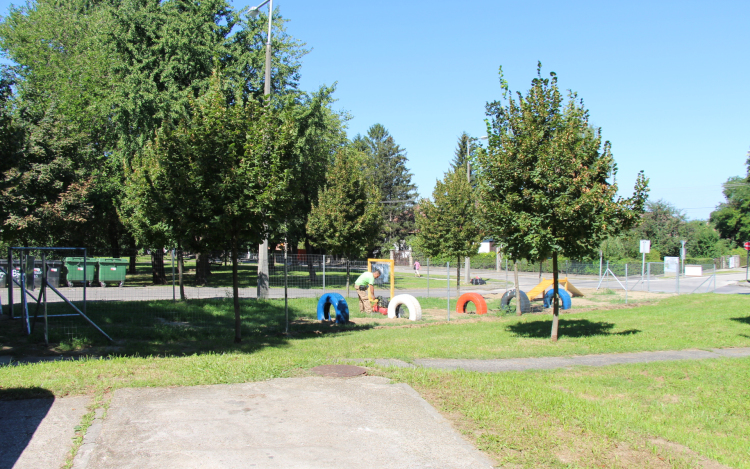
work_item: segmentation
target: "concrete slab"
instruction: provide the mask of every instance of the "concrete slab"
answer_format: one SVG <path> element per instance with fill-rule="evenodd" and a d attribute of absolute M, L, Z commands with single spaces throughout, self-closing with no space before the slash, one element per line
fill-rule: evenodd
<path fill-rule="evenodd" d="M 86 407 L 91 397 L 72 397 L 70 398 L 14 400 L 15 401 L 0 401 L 0 469 L 21 469 L 58 468 L 63 465 L 73 444 L 72 439 L 75 435 L 75 428 L 80 422 L 82 417 L 87 411 Z"/>
<path fill-rule="evenodd" d="M 404 384 L 392 384 L 385 378 L 365 376 L 347 379 L 315 377 L 270 380 L 266 382 L 177 388 L 123 389 L 116 392 L 85 464 L 76 459 L 77 468 L 294 468 L 469 468 L 492 467 L 492 462 L 468 443 L 425 401 L 410 387 Z"/>

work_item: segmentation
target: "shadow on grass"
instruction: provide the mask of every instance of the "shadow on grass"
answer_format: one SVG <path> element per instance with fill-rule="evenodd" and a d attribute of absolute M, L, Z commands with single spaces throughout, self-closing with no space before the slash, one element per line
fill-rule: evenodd
<path fill-rule="evenodd" d="M 740 317 L 730 318 L 731 320 L 749 325 L 750 325 L 750 316 L 746 316 L 748 317 Z"/>
<path fill-rule="evenodd" d="M 632 329 L 614 333 L 610 331 L 614 328 L 615 324 L 606 322 L 594 322 L 584 319 L 576 319 L 574 320 L 561 320 L 559 323 L 559 335 L 562 337 L 585 337 L 601 335 L 623 336 L 640 333 L 641 331 L 636 329 Z M 537 338 L 549 338 L 552 325 L 552 320 L 538 320 L 540 321 L 522 322 L 508 325 L 506 329 L 510 332 L 520 337 Z"/>
<path fill-rule="evenodd" d="M 344 325 L 316 321 L 316 298 L 289 299 L 290 334 L 286 334 L 284 300 L 240 299 L 242 344 L 234 344 L 234 313 L 232 300 L 227 298 L 193 300 L 175 303 L 169 300 L 120 302 L 122 301 L 88 301 L 87 315 L 114 340 L 112 344 L 79 316 L 49 319 L 49 341 L 60 351 L 67 354 L 82 354 L 98 356 L 178 356 L 197 353 L 240 351 L 248 354 L 269 347 L 285 347 L 293 340 L 302 340 L 334 333 L 347 333 L 370 329 L 373 325 L 360 325 L 355 322 Z M 43 323 L 40 319 L 28 342 L 43 343 Z M 49 315 L 72 312 L 65 305 L 50 304 Z M 12 355 L 29 355 L 31 351 L 23 352 L 20 346 L 17 354 L 11 350 Z"/>

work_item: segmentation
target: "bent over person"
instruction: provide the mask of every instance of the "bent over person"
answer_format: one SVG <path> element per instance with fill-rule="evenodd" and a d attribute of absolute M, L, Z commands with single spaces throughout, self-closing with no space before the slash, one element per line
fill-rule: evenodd
<path fill-rule="evenodd" d="M 355 287 L 356 287 L 360 302 L 360 312 L 364 312 L 369 314 L 372 313 L 372 306 L 369 300 L 368 291 L 374 299 L 374 287 L 375 279 L 379 278 L 381 274 L 380 270 L 376 268 L 371 272 L 365 272 L 359 276 L 355 282 Z"/>

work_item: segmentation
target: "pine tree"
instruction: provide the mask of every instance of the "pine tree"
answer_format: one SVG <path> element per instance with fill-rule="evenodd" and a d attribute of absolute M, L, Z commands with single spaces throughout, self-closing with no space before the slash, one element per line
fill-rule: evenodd
<path fill-rule="evenodd" d="M 365 154 L 365 161 L 364 165 L 370 181 L 378 188 L 382 198 L 384 218 L 381 231 L 382 251 L 393 249 L 405 249 L 405 239 L 415 230 L 414 219 L 414 202 L 417 195 L 416 187 L 412 182 L 412 175 L 406 166 L 407 158 L 404 149 L 397 145 L 385 127 L 380 124 L 374 124 L 368 131 L 367 136 L 363 137 L 358 135 L 354 138 L 352 146 Z"/>

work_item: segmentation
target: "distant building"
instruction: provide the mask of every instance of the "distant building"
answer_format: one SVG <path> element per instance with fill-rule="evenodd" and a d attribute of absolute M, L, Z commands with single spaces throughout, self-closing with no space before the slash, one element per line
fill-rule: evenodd
<path fill-rule="evenodd" d="M 478 252 L 481 253 L 486 253 L 495 252 L 495 249 L 496 245 L 493 239 L 486 239 L 481 242 L 480 245 Z"/>

